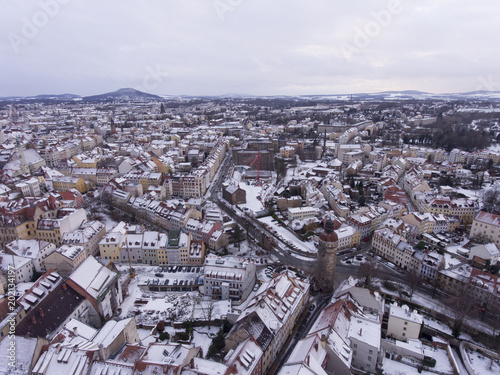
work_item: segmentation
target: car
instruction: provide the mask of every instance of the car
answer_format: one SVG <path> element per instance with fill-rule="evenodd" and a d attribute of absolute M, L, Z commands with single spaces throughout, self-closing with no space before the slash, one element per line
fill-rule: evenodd
<path fill-rule="evenodd" d="M 155 273 L 155 276 L 158 277 L 164 277 L 164 274 L 160 273 Z"/>
<path fill-rule="evenodd" d="M 368 237 L 362 240 L 365 242 L 367 242 L 371 239 Z"/>

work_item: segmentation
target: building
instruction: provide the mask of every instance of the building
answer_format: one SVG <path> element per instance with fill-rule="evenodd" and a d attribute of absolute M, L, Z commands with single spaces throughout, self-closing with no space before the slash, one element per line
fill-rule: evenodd
<path fill-rule="evenodd" d="M 16 335 L 31 337 L 51 337 L 53 332 L 62 324 L 72 318 L 76 318 L 85 320 L 88 312 L 91 307 L 85 299 L 75 291 L 67 286 L 63 279 L 55 272 L 46 273 L 35 282 L 31 288 L 22 296 L 18 299 L 18 303 L 27 314 L 16 326 Z"/>
<path fill-rule="evenodd" d="M 94 256 L 99 255 L 99 243 L 104 235 L 106 234 L 106 228 L 104 224 L 98 221 L 86 221 L 81 225 L 79 229 L 69 233 L 64 233 L 62 237 L 61 244 L 74 245 L 78 245 L 84 248 L 86 253 L 86 257 L 92 255 Z"/>
<path fill-rule="evenodd" d="M 405 341 L 408 339 L 418 339 L 419 337 L 421 328 L 423 324 L 423 317 L 416 310 L 412 310 L 406 305 L 400 306 L 395 303 L 390 306 L 388 323 L 387 336 L 399 340 Z"/>
<path fill-rule="evenodd" d="M 470 238 L 486 242 L 490 242 L 494 243 L 498 247 L 500 247 L 500 215 L 492 214 L 484 211 L 480 211 L 476 216 L 473 221 L 470 234 Z"/>
<path fill-rule="evenodd" d="M 63 245 L 55 251 L 50 254 L 45 260 L 46 268 L 54 270 L 63 277 L 67 277 L 87 258 L 87 254 L 83 246 L 73 245 Z"/>
<path fill-rule="evenodd" d="M 346 249 L 351 248 L 357 246 L 360 242 L 360 235 L 358 231 L 354 228 L 350 226 L 346 225 L 342 225 L 339 229 L 335 230 L 338 238 L 338 250 Z"/>
<path fill-rule="evenodd" d="M 316 281 L 318 290 L 324 293 L 331 293 L 334 289 L 334 281 L 336 262 L 336 255 L 338 247 L 338 237 L 334 230 L 334 222 L 329 218 L 325 224 L 325 230 L 320 234 L 318 244 L 317 267 Z"/>
<path fill-rule="evenodd" d="M 22 283 L 31 282 L 35 274 L 35 271 L 33 259 L 0 253 L 0 267 L 6 275 L 12 275 L 12 272 L 14 272 L 14 284 Z"/>
<path fill-rule="evenodd" d="M 314 218 L 318 213 L 319 212 L 317 208 L 311 207 L 293 207 L 287 209 L 288 213 L 288 216 L 289 220 L 303 220 L 311 218 Z"/>
<path fill-rule="evenodd" d="M 444 256 L 436 252 L 430 252 L 428 253 L 424 253 L 423 257 L 421 261 L 420 270 L 419 275 L 422 280 L 433 283 L 437 279 L 438 273 L 444 266 Z"/>
<path fill-rule="evenodd" d="M 492 266 L 496 266 L 498 262 L 500 254 L 499 250 L 494 243 L 491 243 L 483 245 L 477 245 L 472 247 L 469 253 L 468 259 L 481 266 L 485 266 L 489 265 Z"/>
<path fill-rule="evenodd" d="M 205 258 L 205 263 L 203 279 L 204 282 L 202 294 L 222 300 L 244 301 L 249 295 L 255 284 L 256 272 L 256 268 L 254 264 L 237 258 L 222 258 L 212 255 Z"/>
<path fill-rule="evenodd" d="M 36 272 L 43 273 L 47 271 L 45 260 L 50 254 L 56 250 L 56 245 L 52 243 L 46 241 L 40 240 L 17 240 L 5 245 L 5 250 L 6 254 L 10 254 L 25 258 L 32 259 L 34 268 Z"/>
<path fill-rule="evenodd" d="M 120 305 L 122 301 L 122 297 L 121 286 L 119 282 L 119 273 L 112 271 L 101 264 L 91 255 L 70 275 L 66 281 L 68 285 L 88 300 L 97 312 L 102 320 L 111 318 L 116 310 Z"/>
<path fill-rule="evenodd" d="M 70 190 L 74 188 L 78 190 L 81 193 L 86 193 L 87 189 L 85 181 L 82 177 L 60 176 L 54 176 L 52 179 L 52 183 L 55 191 L 66 191 Z"/>
<path fill-rule="evenodd" d="M 381 338 L 381 322 L 378 314 L 364 313 L 361 308 L 348 292 L 338 298 L 334 298 L 327 307 L 323 309 L 304 339 L 300 340 L 279 375 L 290 374 L 299 374 L 303 372 L 287 371 L 305 366 L 305 370 L 314 368 L 314 372 L 306 371 L 304 373 L 347 375 L 355 373 L 377 373 L 378 366 L 381 360 L 380 356 Z M 365 293 L 358 293 L 359 299 L 364 299 Z"/>
<path fill-rule="evenodd" d="M 309 283 L 284 272 L 278 276 L 262 284 L 260 288 L 239 317 L 225 339 L 225 351 L 234 350 L 243 342 L 251 336 L 263 353 L 261 361 L 262 374 L 266 374 L 276 360 L 283 346 L 288 339 L 293 330 L 298 318 L 302 313 L 307 305 L 309 297 Z"/>
<path fill-rule="evenodd" d="M 238 186 L 233 184 L 229 184 L 231 185 L 224 186 L 222 191 L 223 197 L 228 202 L 233 205 L 244 204 L 246 203 L 246 191 Z"/>
<path fill-rule="evenodd" d="M 73 232 L 81 226 L 87 220 L 86 211 L 83 209 L 73 209 L 70 208 L 66 209 L 60 209 L 57 213 L 57 217 L 53 218 L 40 219 L 37 224 L 36 231 L 36 236 L 41 239 L 55 244 L 60 247 L 60 245 L 64 234 Z"/>

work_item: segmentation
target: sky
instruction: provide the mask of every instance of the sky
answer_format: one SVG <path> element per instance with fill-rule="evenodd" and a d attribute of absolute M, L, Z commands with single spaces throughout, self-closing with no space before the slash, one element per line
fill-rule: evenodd
<path fill-rule="evenodd" d="M 364 0 L 360 1 L 318 0 L 156 0 L 137 1 L 123 0 L 39 0 L 35 1 L 1 0 L 0 5 L 0 96 L 74 93 L 80 95 L 94 95 L 128 87 L 159 95 L 218 95 L 233 94 L 266 95 L 348 94 L 396 90 L 417 90 L 440 93 L 480 90 L 500 90 L 500 48 L 498 48 L 500 0 Z"/>

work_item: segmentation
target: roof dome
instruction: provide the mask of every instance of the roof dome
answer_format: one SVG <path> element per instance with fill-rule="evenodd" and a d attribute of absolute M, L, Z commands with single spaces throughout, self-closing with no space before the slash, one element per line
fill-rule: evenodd
<path fill-rule="evenodd" d="M 334 230 L 334 224 L 333 220 L 329 219 L 328 219 L 325 224 L 325 230 L 320 234 L 319 238 L 321 241 L 328 242 L 336 242 L 338 241 L 338 237 Z"/>

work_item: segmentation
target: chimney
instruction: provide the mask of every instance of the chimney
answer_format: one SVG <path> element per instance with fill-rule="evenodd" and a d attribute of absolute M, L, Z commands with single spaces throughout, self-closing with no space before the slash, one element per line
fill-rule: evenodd
<path fill-rule="evenodd" d="M 36 325 L 36 319 L 35 315 L 32 315 L 31 320 L 33 325 Z"/>
<path fill-rule="evenodd" d="M 362 327 L 359 332 L 359 335 L 362 336 Z"/>

